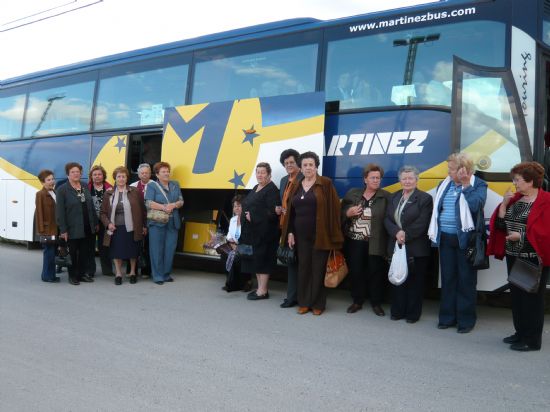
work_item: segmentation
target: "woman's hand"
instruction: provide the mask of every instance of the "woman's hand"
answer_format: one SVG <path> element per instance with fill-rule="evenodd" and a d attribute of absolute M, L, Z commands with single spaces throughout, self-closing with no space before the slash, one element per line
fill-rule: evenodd
<path fill-rule="evenodd" d="M 289 233 L 288 236 L 288 244 L 291 249 L 293 249 L 294 245 L 295 245 L 295 241 L 293 233 Z"/>
<path fill-rule="evenodd" d="M 108 226 L 108 230 L 112 232 L 114 232 L 116 230 L 116 226 L 112 223 L 109 223 Z"/>
<path fill-rule="evenodd" d="M 65 242 L 69 241 L 68 240 L 68 233 L 66 232 L 62 233 L 61 233 L 59 237 L 63 239 L 64 239 Z"/>
<path fill-rule="evenodd" d="M 247 211 L 245 213 L 246 220 L 249 222 L 251 221 L 251 218 L 250 213 L 251 212 Z"/>
<path fill-rule="evenodd" d="M 396 239 L 399 244 L 402 245 L 405 243 L 406 235 L 404 231 L 402 230 L 401 230 L 396 233 Z"/>
<path fill-rule="evenodd" d="M 461 167 L 457 172 L 457 177 L 460 181 L 462 185 L 463 189 L 468 187 L 470 184 L 470 180 L 473 173 L 469 173 L 466 169 L 465 167 Z"/>
<path fill-rule="evenodd" d="M 509 232 L 507 236 L 506 235 L 506 240 L 514 242 L 516 242 L 521 240 L 521 234 L 518 232 Z"/>
<path fill-rule="evenodd" d="M 511 200 L 514 195 L 511 190 L 507 190 L 504 195 L 503 198 L 502 205 L 504 205 L 504 207 L 507 207 Z"/>
<path fill-rule="evenodd" d="M 279 216 L 283 213 L 283 209 L 282 206 L 276 206 L 275 209 L 275 213 Z"/>
<path fill-rule="evenodd" d="M 143 227 L 142 231 L 142 235 L 145 236 L 147 235 L 147 227 Z"/>
<path fill-rule="evenodd" d="M 165 211 L 168 213 L 172 213 L 172 212 L 176 207 L 176 203 L 167 203 L 169 204 L 165 205 Z"/>
<path fill-rule="evenodd" d="M 355 205 L 357 206 L 351 206 L 351 207 L 347 209 L 346 214 L 347 217 L 355 217 L 361 215 L 361 214 L 363 211 L 362 207 L 359 205 Z"/>

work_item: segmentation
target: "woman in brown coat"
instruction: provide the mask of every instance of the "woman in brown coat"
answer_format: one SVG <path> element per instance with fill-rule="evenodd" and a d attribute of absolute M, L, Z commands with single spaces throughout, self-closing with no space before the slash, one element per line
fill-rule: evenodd
<path fill-rule="evenodd" d="M 314 152 L 305 152 L 300 157 L 300 164 L 303 178 L 293 180 L 289 195 L 289 205 L 283 220 L 283 234 L 282 239 L 287 239 L 289 247 L 297 247 L 298 263 L 298 314 L 304 314 L 312 310 L 314 315 L 321 315 L 326 308 L 326 291 L 324 287 L 324 280 L 329 251 L 333 249 L 341 249 L 343 242 L 343 237 L 340 226 L 340 202 L 335 189 L 330 179 L 318 175 L 319 158 Z"/>
<path fill-rule="evenodd" d="M 37 175 L 44 188 L 36 193 L 35 203 L 36 207 L 36 226 L 38 235 L 48 237 L 53 240 L 58 235 L 58 231 L 55 214 L 56 200 L 54 188 L 55 184 L 54 173 L 50 170 L 43 170 Z M 47 282 L 59 282 L 60 278 L 55 275 L 55 245 L 53 241 L 51 242 L 42 242 L 43 250 L 43 265 L 41 277 L 42 281 Z"/>
<path fill-rule="evenodd" d="M 139 245 L 146 233 L 145 220 L 145 208 L 139 192 L 136 188 L 128 186 L 129 170 L 121 165 L 114 170 L 113 175 L 115 182 L 115 187 L 106 191 L 102 202 L 101 213 L 101 221 L 106 229 L 103 245 L 110 248 L 110 256 L 114 261 L 116 270 L 115 285 L 122 285 L 122 260 L 129 259 L 131 264 L 130 283 L 134 284 L 138 281 L 135 273 L 136 265 L 136 260 L 139 253 Z"/>

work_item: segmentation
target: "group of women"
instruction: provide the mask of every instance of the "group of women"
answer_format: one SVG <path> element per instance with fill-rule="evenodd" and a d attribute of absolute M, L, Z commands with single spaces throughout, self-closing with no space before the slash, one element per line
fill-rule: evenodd
<path fill-rule="evenodd" d="M 62 243 L 61 248 L 67 248 L 72 262 L 68 267 L 69 281 L 72 285 L 78 285 L 82 282 L 92 282 L 95 271 L 95 252 L 97 239 L 103 275 L 112 275 L 112 260 L 115 268 L 115 285 L 121 285 L 123 281 L 123 261 L 129 261 L 129 283 L 137 283 L 136 264 L 139 254 L 148 256 L 154 282 L 159 285 L 174 281 L 170 275 L 181 221 L 177 210 L 184 205 L 178 182 L 170 180 L 170 164 L 160 161 L 152 168 L 159 181 L 150 181 L 150 165 L 140 165 L 140 181 L 135 185 L 129 185 L 130 173 L 125 166 L 116 167 L 112 175 L 115 185 L 111 186 L 105 181 L 106 173 L 102 166 L 91 167 L 89 186 L 81 182 L 82 166 L 74 161 L 66 165 L 67 182 L 55 189 L 55 179 L 52 170 L 42 170 L 38 176 L 43 186 L 36 196 L 36 225 L 38 234 L 43 237 L 44 257 L 43 261 L 42 280 L 46 282 L 60 282 L 55 273 L 55 243 Z M 166 217 L 161 220 L 147 219 L 147 209 L 160 211 Z M 148 254 L 143 253 L 143 243 L 146 236 L 150 239 Z M 58 242 L 48 240 L 58 237 Z"/>
<path fill-rule="evenodd" d="M 348 314 L 361 310 L 368 294 L 374 314 L 384 316 L 383 302 L 388 266 L 396 247 L 406 247 L 408 274 L 404 283 L 392 287 L 391 320 L 405 319 L 408 323 L 416 323 L 421 316 L 425 277 L 430 267 L 433 246 L 438 248 L 441 263 L 441 296 L 438 329 L 456 328 L 457 333 L 469 333 L 476 324 L 476 298 L 477 270 L 469 260 L 470 239 L 475 232 L 478 215 L 482 219 L 487 193 L 487 183 L 475 176 L 473 161 L 465 153 L 455 153 L 448 157 L 448 177 L 437 186 L 434 197 L 418 188 L 419 172 L 414 166 L 403 166 L 398 173 L 401 190 L 391 194 L 379 187 L 384 173 L 380 166 L 371 163 L 364 168 L 364 187 L 351 189 L 340 202 L 331 180 L 318 175 L 319 159 L 315 153 L 307 152 L 301 155 L 290 149 L 281 154 L 281 162 L 289 174 L 281 182 L 279 193 L 271 180 L 271 167 L 266 163 L 257 164 L 256 173 L 258 184 L 245 199 L 234 199 L 231 233 L 238 233 L 227 238 L 235 245 L 251 246 L 249 251 L 241 254 L 242 265 L 239 270 L 257 275 L 258 288 L 247 295 L 249 300 L 269 299 L 268 281 L 275 268 L 277 247 L 287 245 L 297 253 L 297 282 L 291 280 L 294 263 L 289 264 L 289 291 L 281 307 L 291 307 L 297 304 L 299 314 L 321 315 L 327 306 L 324 279 L 329 251 L 343 248 L 349 269 L 352 303 L 347 309 Z M 537 162 L 524 162 L 513 168 L 511 172 L 517 194 L 507 193 L 493 216 L 488 251 L 500 258 L 506 255 L 509 269 L 517 257 L 526 257 L 542 264 L 543 272 L 537 293 L 528 293 L 512 285 L 512 308 L 516 332 L 503 340 L 515 351 L 540 350 L 544 310 L 544 292 L 550 264 L 550 233 L 547 229 L 550 210 L 550 195 L 540 190 L 545 171 Z M 282 236 L 277 243 L 278 228 Z M 295 282 L 297 293 L 291 291 Z"/>
<path fill-rule="evenodd" d="M 250 290 L 249 274 L 256 274 L 257 288 L 248 294 L 248 300 L 269 299 L 269 278 L 276 268 L 278 247 L 288 246 L 297 255 L 297 263 L 290 261 L 287 297 L 281 307 L 298 306 L 297 313 L 321 315 L 326 307 L 325 272 L 330 251 L 343 248 L 349 268 L 352 303 L 347 309 L 348 314 L 361 310 L 368 294 L 374 314 L 385 316 L 382 306 L 388 266 L 395 249 L 405 246 L 409 273 L 402 284 L 392 287 L 391 319 L 416 323 L 421 315 L 425 277 L 431 262 L 431 247 L 438 247 L 441 263 L 441 296 L 438 329 L 455 327 L 458 333 L 469 333 L 476 324 L 476 295 L 477 271 L 469 260 L 467 251 L 476 220 L 483 213 L 488 185 L 475 175 L 473 161 L 463 152 L 448 157 L 448 177 L 438 185 L 434 197 L 418 188 L 419 172 L 414 166 L 403 166 L 398 173 L 401 190 L 391 194 L 379 187 L 385 171 L 379 166 L 371 163 L 364 168 L 364 187 L 351 189 L 341 202 L 330 179 L 318 175 L 319 157 L 313 152 L 298 153 L 290 148 L 281 154 L 281 163 L 287 171 L 279 189 L 271 180 L 271 166 L 267 163 L 259 163 L 256 168 L 257 185 L 245 197 L 237 196 L 233 199 L 233 213 L 227 238 L 232 248 L 238 251 L 239 259 L 227 265 L 241 277 L 241 289 Z M 66 164 L 67 182 L 54 191 L 55 181 L 52 171 L 44 170 L 38 176 L 44 187 L 36 196 L 38 231 L 40 235 L 57 235 L 67 242 L 72 260 L 69 270 L 70 284 L 94 281 L 88 274 L 90 251 L 95 250 L 94 240 L 102 224 L 104 231 L 103 242 L 116 268 L 115 284 L 122 284 L 121 260 L 131 261 L 130 283 L 136 283 L 135 267 L 141 240 L 148 234 L 152 276 L 156 285 L 174 281 L 170 274 L 181 220 L 177 210 L 184 205 L 179 184 L 170 179 L 170 164 L 160 161 L 153 167 L 158 181 L 142 181 L 141 188 L 128 186 L 129 172 L 124 166 L 113 171 L 114 188 L 104 188 L 99 215 L 94 205 L 100 188 L 91 174 L 94 194 L 81 181 L 82 166 L 74 162 Z M 537 293 L 528 293 L 512 284 L 512 307 L 515 333 L 503 339 L 514 351 L 540 350 L 544 316 L 544 294 L 550 263 L 550 194 L 541 190 L 545 170 L 537 162 L 523 162 L 512 168 L 511 174 L 516 193 L 507 192 L 491 218 L 488 252 L 501 260 L 505 255 L 509 271 L 516 259 L 526 259 L 542 266 L 542 275 Z M 56 283 L 53 246 L 45 244 L 42 280 Z M 154 218 L 155 213 L 150 211 L 157 211 L 167 216 L 161 220 Z"/>

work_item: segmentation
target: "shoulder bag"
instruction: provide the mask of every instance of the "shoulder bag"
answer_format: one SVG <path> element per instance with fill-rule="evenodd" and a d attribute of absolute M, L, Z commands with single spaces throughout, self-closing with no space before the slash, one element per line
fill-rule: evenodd
<path fill-rule="evenodd" d="M 534 293 L 538 292 L 543 267 L 539 259 L 539 264 L 534 264 L 529 261 L 517 257 L 515 260 L 510 270 L 508 277 L 508 282 L 529 293 Z"/>
<path fill-rule="evenodd" d="M 341 283 L 348 273 L 348 267 L 345 260 L 344 256 L 342 252 L 338 250 L 330 250 L 326 268 L 326 272 L 324 281 L 325 287 L 330 288 L 335 288 Z"/>
<path fill-rule="evenodd" d="M 168 221 L 170 217 L 170 215 L 166 212 L 162 210 L 158 210 L 150 208 L 149 208 L 147 212 L 147 219 L 152 221 L 158 223 L 166 224 Z M 158 182 L 154 181 L 152 182 L 156 184 L 160 191 L 162 193 L 166 200 L 166 201 L 168 205 L 169 201 L 164 191 L 158 183 Z"/>
<path fill-rule="evenodd" d="M 474 269 L 479 270 L 484 270 L 489 268 L 489 258 L 486 254 L 487 237 L 483 212 L 481 208 L 477 215 L 475 230 L 470 235 L 468 246 L 466 250 L 466 255 L 468 260 Z"/>

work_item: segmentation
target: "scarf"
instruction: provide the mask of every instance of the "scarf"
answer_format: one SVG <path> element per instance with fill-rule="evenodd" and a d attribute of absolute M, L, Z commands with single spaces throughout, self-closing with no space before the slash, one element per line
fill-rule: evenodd
<path fill-rule="evenodd" d="M 451 181 L 451 179 L 448 175 L 445 180 L 442 182 L 437 190 L 434 202 L 434 207 L 428 231 L 428 236 L 432 242 L 437 243 L 439 209 L 440 201 Z M 461 231 L 466 232 L 474 230 L 474 224 L 470 209 L 462 192 L 461 192 L 459 200 L 459 212 L 461 223 Z M 475 178 L 473 174 L 470 179 L 470 184 L 473 188 Z"/>
<path fill-rule="evenodd" d="M 115 219 L 116 207 L 119 201 L 119 194 L 122 193 L 122 200 L 124 211 L 124 218 L 126 230 L 127 232 L 131 232 L 134 230 L 130 203 L 127 196 L 127 190 L 120 192 L 115 185 L 111 206 L 111 210 L 110 221 L 114 223 Z"/>

